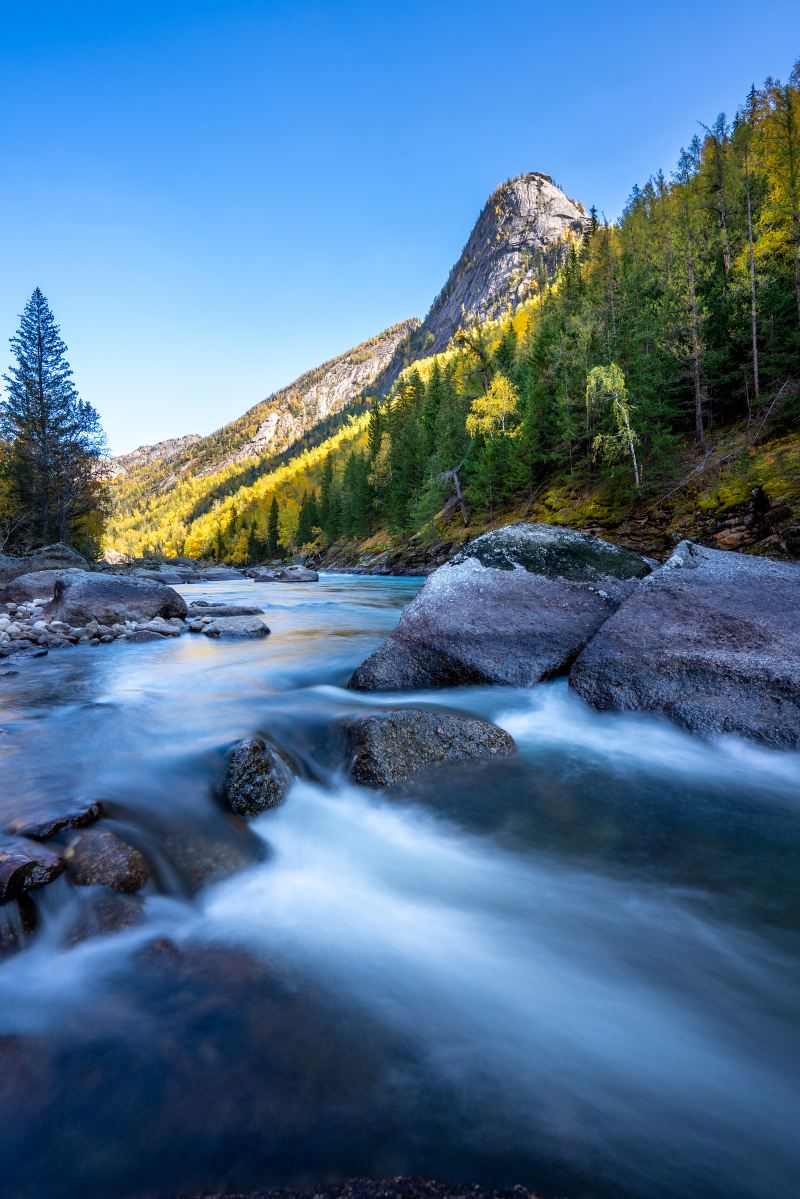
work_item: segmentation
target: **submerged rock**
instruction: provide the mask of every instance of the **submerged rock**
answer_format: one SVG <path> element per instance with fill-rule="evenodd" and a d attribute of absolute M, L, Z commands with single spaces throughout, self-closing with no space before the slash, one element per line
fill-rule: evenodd
<path fill-rule="evenodd" d="M 528 687 L 543 679 L 567 672 L 576 655 L 653 567 L 646 559 L 590 536 L 554 526 L 517 524 L 483 535 L 467 545 L 452 562 L 437 569 L 405 611 L 395 632 L 355 672 L 349 686 L 361 690 L 390 690 L 470 684 L 508 684 Z"/>
<path fill-rule="evenodd" d="M 149 870 L 142 854 L 111 831 L 100 829 L 92 829 L 81 833 L 71 842 L 65 854 L 66 870 L 71 883 L 81 886 L 102 885 L 119 892 L 136 892 L 146 884 L 149 878 Z"/>
<path fill-rule="evenodd" d="M 0 846 L 0 902 L 18 898 L 26 892 L 46 885 L 63 872 L 64 865 L 60 857 L 49 849 L 41 845 L 21 840 Z"/>
<path fill-rule="evenodd" d="M 487 721 L 476 717 L 422 709 L 408 709 L 400 711 L 383 712 L 348 720 L 346 727 L 348 748 L 352 757 L 350 772 L 355 782 L 376 787 L 390 786 L 431 767 L 451 763 L 486 760 L 511 754 L 515 748 L 515 743 L 508 733 Z"/>
<path fill-rule="evenodd" d="M 127 620 L 147 621 L 157 617 L 185 617 L 188 608 L 182 597 L 170 587 L 154 581 L 103 572 L 93 573 L 71 573 L 56 582 L 53 599 L 43 612 L 48 621 L 61 620 L 72 626 L 84 626 L 93 620 L 109 625 Z"/>
<path fill-rule="evenodd" d="M 661 712 L 690 730 L 703 734 L 735 733 L 778 747 L 800 746 L 800 565 L 705 548 L 683 541 L 663 568 L 644 583 L 604 626 L 575 662 L 569 680 L 580 696 L 597 708 L 627 711 L 644 710 Z"/>
<path fill-rule="evenodd" d="M 293 780 L 293 771 L 288 762 L 274 746 L 269 745 L 260 737 L 252 737 L 237 744 L 231 752 L 228 768 L 223 787 L 223 795 L 228 806 L 240 816 L 253 816 L 278 805 L 283 800 Z"/>
<path fill-rule="evenodd" d="M 255 617 L 247 616 L 236 616 L 234 617 L 223 617 L 214 619 L 202 627 L 202 631 L 206 636 L 217 639 L 233 639 L 262 638 L 267 636 L 270 632 L 269 627 L 261 620 Z"/>

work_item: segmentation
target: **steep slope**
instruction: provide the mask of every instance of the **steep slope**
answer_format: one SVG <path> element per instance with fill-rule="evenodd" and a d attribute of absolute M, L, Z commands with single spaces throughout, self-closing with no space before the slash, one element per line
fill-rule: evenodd
<path fill-rule="evenodd" d="M 375 384 L 377 392 L 387 392 L 408 363 L 444 350 L 458 330 L 472 321 L 489 319 L 517 306 L 554 277 L 571 242 L 582 237 L 590 222 L 581 205 L 559 190 L 550 176 L 537 171 L 505 181 L 487 200 L 459 258 L 420 327 L 411 333 Z"/>
<path fill-rule="evenodd" d="M 182 475 L 202 478 L 225 471 L 236 464 L 278 455 L 300 440 L 315 426 L 335 416 L 374 382 L 419 323 L 415 318 L 395 326 L 306 373 L 289 385 L 261 401 L 240 417 L 207 436 L 190 435 L 143 447 L 111 460 L 111 476 L 141 481 L 149 492 L 168 490 Z M 118 504 L 124 492 L 118 488 L 114 497 Z"/>

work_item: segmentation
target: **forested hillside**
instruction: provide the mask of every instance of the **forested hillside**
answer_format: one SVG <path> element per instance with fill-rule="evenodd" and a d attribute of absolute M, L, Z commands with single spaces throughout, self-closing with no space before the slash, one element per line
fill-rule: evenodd
<path fill-rule="evenodd" d="M 772 79 L 749 93 L 733 120 L 721 115 L 683 150 L 671 176 L 660 172 L 634 191 L 618 224 L 606 225 L 593 210 L 584 227 L 563 238 L 557 276 L 530 277 L 525 296 L 507 297 L 505 315 L 467 321 L 442 352 L 407 367 L 388 395 L 366 402 L 326 439 L 250 476 L 212 499 L 196 478 L 184 480 L 161 502 L 140 473 L 135 491 L 123 490 L 108 542 L 118 552 L 209 555 L 237 562 L 301 549 L 322 551 L 342 540 L 435 538 L 469 526 L 470 532 L 507 514 L 549 506 L 549 519 L 611 528 L 635 517 L 645 522 L 665 499 L 695 507 L 698 520 L 713 495 L 719 511 L 748 501 L 753 486 L 773 491 L 758 503 L 779 502 L 789 537 L 798 513 L 798 358 L 800 354 L 800 67 L 785 85 Z"/>

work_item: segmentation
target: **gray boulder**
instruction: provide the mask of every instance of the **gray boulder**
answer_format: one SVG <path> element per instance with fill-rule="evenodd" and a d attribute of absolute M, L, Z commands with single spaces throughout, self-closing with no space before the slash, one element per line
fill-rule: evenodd
<path fill-rule="evenodd" d="M 351 758 L 350 774 L 357 783 L 377 787 L 390 786 L 422 771 L 452 763 L 487 760 L 510 755 L 515 749 L 514 741 L 506 732 L 487 721 L 476 717 L 421 709 L 408 709 L 400 711 L 382 712 L 349 720 L 346 725 L 347 742 Z"/>
<path fill-rule="evenodd" d="M 0 584 L 4 584 L 21 575 L 44 570 L 61 570 L 74 568 L 87 571 L 91 569 L 91 565 L 84 557 L 71 547 L 63 543 L 56 543 L 19 556 L 0 555 Z"/>
<path fill-rule="evenodd" d="M 202 627 L 202 631 L 206 636 L 216 639 L 253 639 L 266 637 L 270 632 L 269 627 L 261 620 L 256 617 L 248 616 L 237 616 L 233 617 L 223 617 L 214 619 Z"/>
<path fill-rule="evenodd" d="M 260 567 L 247 572 L 254 582 L 272 582 L 277 581 L 279 573 L 279 569 Z"/>
<path fill-rule="evenodd" d="M 252 616 L 263 615 L 263 608 L 252 605 L 240 605 L 220 603 L 216 604 L 210 602 L 198 601 L 189 605 L 187 619 L 246 616 Z"/>
<path fill-rule="evenodd" d="M 277 575 L 277 581 L 284 582 L 310 582 L 319 580 L 319 576 L 317 572 L 302 565 L 297 564 L 288 566 L 279 571 Z"/>
<path fill-rule="evenodd" d="M 629 711 L 646 710 L 663 713 L 686 728 L 705 735 L 733 732 L 779 748 L 800 746 L 800 565 L 705 548 L 683 541 L 662 569 L 652 575 L 604 626 L 576 660 L 569 681 L 581 697 L 597 708 Z"/>
<path fill-rule="evenodd" d="M 77 568 L 67 569 L 48 569 L 19 575 L 0 590 L 0 603 L 26 603 L 32 600 L 41 599 L 50 600 L 53 596 L 56 583 L 63 578 L 68 578 L 73 575 L 80 575 L 85 572 Z"/>
<path fill-rule="evenodd" d="M 354 673 L 349 687 L 360 690 L 391 690 L 471 684 L 507 684 L 525 687 L 566 672 L 577 654 L 652 568 L 652 564 L 638 555 L 573 530 L 544 525 L 517 524 L 483 535 L 468 544 L 453 560 L 436 570 L 404 612 L 396 630 Z"/>
<path fill-rule="evenodd" d="M 61 620 L 74 627 L 84 626 L 92 620 L 108 625 L 128 620 L 145 621 L 158 617 L 186 617 L 187 605 L 183 598 L 170 587 L 155 581 L 103 572 L 91 573 L 70 572 L 69 576 L 56 580 L 53 599 L 43 612 L 48 621 Z"/>
<path fill-rule="evenodd" d="M 293 776 L 292 768 L 279 751 L 259 737 L 252 737 L 237 744 L 231 752 L 228 768 L 223 786 L 223 794 L 226 802 L 231 809 L 242 816 L 253 816 L 278 805 L 283 799 L 291 784 Z"/>

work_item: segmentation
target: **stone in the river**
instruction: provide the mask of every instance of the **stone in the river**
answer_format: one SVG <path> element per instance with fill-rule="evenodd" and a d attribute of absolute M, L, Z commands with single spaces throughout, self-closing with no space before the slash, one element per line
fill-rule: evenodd
<path fill-rule="evenodd" d="M 517 524 L 482 535 L 467 545 L 452 561 L 437 569 L 404 612 L 396 630 L 355 672 L 349 686 L 359 690 L 391 690 L 471 684 L 506 684 L 524 687 L 567 672 L 574 658 L 652 568 L 646 559 L 591 536 L 568 529 L 536 524 Z"/>
<path fill-rule="evenodd" d="M 215 618 L 203 626 L 202 631 L 206 636 L 216 639 L 233 639 L 262 638 L 267 636 L 270 630 L 264 622 L 256 617 L 245 616 Z"/>
<path fill-rule="evenodd" d="M 268 744 L 260 737 L 252 737 L 237 744 L 232 751 L 223 787 L 224 798 L 231 809 L 241 816 L 253 816 L 276 806 L 282 801 L 292 782 L 293 772 L 288 762 L 276 748 Z"/>
<path fill-rule="evenodd" d="M 86 571 L 91 569 L 90 563 L 79 553 L 64 543 L 57 543 L 37 549 L 25 555 L 12 557 L 0 554 L 0 583 L 7 583 L 18 576 L 36 571 L 51 570 L 60 570 L 74 568 Z"/>
<path fill-rule="evenodd" d="M 473 716 L 421 709 L 406 709 L 372 714 L 351 719 L 346 722 L 347 745 L 351 758 L 350 773 L 355 782 L 376 787 L 390 786 L 431 767 L 452 763 L 487 760 L 507 756 L 514 751 L 515 743 L 508 733 L 487 721 Z"/>
<path fill-rule="evenodd" d="M 103 814 L 103 807 L 101 801 L 78 801 L 62 806 L 57 806 L 50 810 L 16 818 L 5 828 L 8 833 L 40 840 L 47 840 L 67 829 L 84 827 L 97 821 Z"/>
<path fill-rule="evenodd" d="M 187 619 L 206 617 L 222 617 L 255 616 L 264 614 L 264 609 L 253 605 L 243 605 L 203 602 L 198 601 L 189 605 Z"/>
<path fill-rule="evenodd" d="M 115 891 L 136 892 L 146 884 L 149 878 L 149 869 L 142 854 L 109 830 L 93 828 L 81 833 L 71 841 L 64 855 L 67 872 L 70 881 L 79 886 L 103 885 Z"/>
<path fill-rule="evenodd" d="M 584 700 L 601 709 L 660 712 L 692 731 L 706 735 L 734 733 L 777 747 L 800 746 L 800 564 L 705 548 L 687 541 L 680 544 L 666 564 L 642 585 L 606 624 L 573 664 L 570 683 Z"/>
<path fill-rule="evenodd" d="M 20 840 L 5 844 L 0 844 L 0 902 L 16 899 L 27 891 L 44 886 L 63 872 L 64 865 L 60 857 L 49 849 L 42 845 Z"/>
<path fill-rule="evenodd" d="M 167 639 L 166 634 L 151 629 L 143 628 L 138 628 L 126 634 L 126 640 L 135 643 L 144 643 L 162 641 Z"/>
<path fill-rule="evenodd" d="M 299 564 L 287 566 L 279 571 L 277 576 L 277 580 L 283 582 L 310 582 L 319 580 L 319 576 L 317 572 L 304 566 Z"/>
<path fill-rule="evenodd" d="M 68 569 L 52 569 L 29 572 L 18 576 L 0 590 L 0 603 L 6 604 L 12 602 L 18 604 L 27 603 L 33 600 L 40 599 L 48 601 L 52 599 L 56 583 L 59 579 L 69 577 L 75 574 L 82 574 L 86 572 L 77 568 Z"/>
<path fill-rule="evenodd" d="M 170 587 L 158 582 L 105 572 L 91 573 L 76 573 L 56 581 L 53 600 L 44 610 L 45 619 L 65 621 L 72 626 L 84 626 L 93 620 L 109 625 L 126 620 L 145 621 L 158 617 L 185 617 L 188 608 L 182 597 Z"/>
<path fill-rule="evenodd" d="M 141 925 L 146 917 L 142 898 L 135 894 L 115 892 L 89 892 L 85 897 L 78 911 L 68 926 L 64 939 L 66 945 L 75 945 L 92 938 L 106 935 Z"/>
<path fill-rule="evenodd" d="M 278 580 L 279 570 L 274 568 L 259 567 L 261 568 L 256 568 L 249 572 L 252 579 L 256 582 L 273 582 Z"/>
<path fill-rule="evenodd" d="M 342 1183 L 327 1183 L 296 1191 L 281 1190 L 277 1191 L 237 1192 L 235 1196 L 227 1192 L 205 1190 L 200 1194 L 185 1199 L 539 1199 L 533 1191 L 519 1185 L 506 1189 L 497 1189 L 473 1183 L 452 1183 L 415 1177 L 395 1177 L 390 1179 L 358 1178 Z"/>

